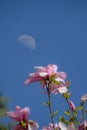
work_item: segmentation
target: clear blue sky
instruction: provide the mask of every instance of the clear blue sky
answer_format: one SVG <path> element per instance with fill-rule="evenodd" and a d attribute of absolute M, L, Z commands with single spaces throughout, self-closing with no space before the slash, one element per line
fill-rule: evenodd
<path fill-rule="evenodd" d="M 28 88 L 24 84 L 25 79 L 27 78 L 29 73 L 34 72 L 34 66 L 40 65 L 45 66 L 48 64 L 57 64 L 59 67 L 59 71 L 64 71 L 68 74 L 67 79 L 71 81 L 71 85 L 72 99 L 77 106 L 79 104 L 80 98 L 83 94 L 87 93 L 87 1 L 85 0 L 35 0 L 7 0 L 9 1 L 4 0 L 0 0 L 0 90 L 4 95 L 9 97 L 12 102 L 8 105 L 9 109 L 15 109 L 16 104 L 22 107 L 29 106 L 31 110 L 31 114 L 30 119 L 34 119 L 38 121 L 40 125 L 40 129 L 45 125 L 47 125 L 50 121 L 48 114 L 48 108 L 42 105 L 43 102 L 47 100 L 46 95 L 44 95 L 39 83 L 31 84 Z M 29 34 L 35 39 L 36 43 L 36 48 L 33 50 L 24 47 L 17 41 L 18 37 L 23 34 Z M 66 107 L 65 102 L 60 95 L 56 95 L 58 96 L 53 96 L 54 104 L 54 110 L 58 109 L 61 114 L 62 113 L 61 108 L 62 110 Z M 55 118 L 57 121 L 60 114 Z"/>

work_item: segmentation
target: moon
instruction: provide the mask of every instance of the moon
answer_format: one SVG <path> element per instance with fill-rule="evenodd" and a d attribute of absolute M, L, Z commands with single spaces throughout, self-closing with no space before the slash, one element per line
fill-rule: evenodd
<path fill-rule="evenodd" d="M 32 50 L 35 49 L 36 45 L 36 43 L 33 37 L 29 35 L 25 34 L 23 35 L 22 35 L 18 37 L 18 41 L 25 47 Z"/>

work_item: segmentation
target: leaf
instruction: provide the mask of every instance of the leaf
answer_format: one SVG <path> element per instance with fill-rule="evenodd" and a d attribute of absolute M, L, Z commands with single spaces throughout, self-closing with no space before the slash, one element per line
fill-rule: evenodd
<path fill-rule="evenodd" d="M 75 122 L 74 120 L 75 124 L 80 125 L 80 122 L 76 120 Z"/>
<path fill-rule="evenodd" d="M 64 123 L 68 125 L 70 122 L 68 120 L 64 120 Z"/>
<path fill-rule="evenodd" d="M 68 110 L 63 113 L 69 116 L 70 116 L 70 111 Z"/>
<path fill-rule="evenodd" d="M 51 78 L 50 76 L 51 80 L 55 80 L 54 79 L 56 76 L 56 74 L 52 75 Z"/>
<path fill-rule="evenodd" d="M 45 106 L 49 106 L 50 104 L 50 102 L 44 102 L 43 105 Z"/>
<path fill-rule="evenodd" d="M 51 82 L 53 82 L 56 76 L 56 74 L 55 74 L 51 76 L 50 75 L 49 80 Z"/>
<path fill-rule="evenodd" d="M 75 109 L 75 110 L 79 111 L 83 109 L 83 106 L 80 106 Z"/>
<path fill-rule="evenodd" d="M 61 82 L 54 80 L 53 81 L 54 83 L 58 85 L 62 84 L 61 83 Z"/>
<path fill-rule="evenodd" d="M 65 118 L 62 116 L 60 116 L 60 121 L 63 122 L 65 121 Z"/>
<path fill-rule="evenodd" d="M 58 114 L 58 110 L 57 110 L 52 114 L 49 115 L 52 117 L 53 117 Z"/>
<path fill-rule="evenodd" d="M 22 121 L 21 120 L 21 125 L 24 127 L 26 127 L 26 122 Z"/>
<path fill-rule="evenodd" d="M 69 99 L 71 95 L 71 93 L 67 92 L 63 94 L 63 96 L 65 99 Z"/>
<path fill-rule="evenodd" d="M 78 114 L 77 111 L 74 111 L 73 116 L 76 118 Z"/>
<path fill-rule="evenodd" d="M 69 121 L 67 120 L 62 116 L 60 116 L 60 122 L 62 122 L 66 124 L 69 124 Z"/>

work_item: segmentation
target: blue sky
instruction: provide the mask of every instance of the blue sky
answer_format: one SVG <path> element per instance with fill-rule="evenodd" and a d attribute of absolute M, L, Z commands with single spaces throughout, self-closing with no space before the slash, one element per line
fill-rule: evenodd
<path fill-rule="evenodd" d="M 50 120 L 48 112 L 48 108 L 42 105 L 43 102 L 47 100 L 46 94 L 44 95 L 39 83 L 34 83 L 27 87 L 24 84 L 25 79 L 27 78 L 29 73 L 31 73 L 35 71 L 33 67 L 38 65 L 45 66 L 49 64 L 54 64 L 58 65 L 60 71 L 64 71 L 68 74 L 67 79 L 71 81 L 71 87 L 70 89 L 72 93 L 72 102 L 73 100 L 77 106 L 79 104 L 80 98 L 83 94 L 87 93 L 87 0 L 76 0 L 54 0 L 56 1 L 50 0 L 36 0 L 38 1 L 30 0 L 1 0 L 0 3 L 0 62 L 0 90 L 5 96 L 9 97 L 11 101 L 8 105 L 9 109 L 15 109 L 16 104 L 22 107 L 29 106 L 31 110 L 31 114 L 30 119 L 34 119 L 38 121 L 41 127 L 48 124 Z M 33 50 L 27 48 L 21 45 L 17 40 L 19 36 L 24 35 L 22 34 L 27 34 L 31 36 L 35 39 L 36 44 L 36 48 Z M 56 95 L 58 96 L 53 96 L 54 104 L 54 110 L 58 109 L 61 114 L 62 113 L 61 108 L 62 110 L 66 107 L 65 102 L 60 95 Z M 55 118 L 57 121 L 60 114 Z"/>

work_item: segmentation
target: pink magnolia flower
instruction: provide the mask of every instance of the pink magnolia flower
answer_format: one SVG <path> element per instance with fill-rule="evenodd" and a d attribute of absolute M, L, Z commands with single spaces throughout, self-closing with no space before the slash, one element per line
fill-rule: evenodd
<path fill-rule="evenodd" d="M 66 126 L 63 122 L 59 122 L 59 126 L 60 130 L 76 130 L 74 124 L 72 123 L 68 124 L 68 126 Z"/>
<path fill-rule="evenodd" d="M 62 122 L 59 122 L 58 124 L 60 129 L 58 130 L 67 130 L 67 126 Z"/>
<path fill-rule="evenodd" d="M 64 72 L 57 72 L 58 67 L 57 66 L 53 64 L 53 65 L 50 64 L 45 67 L 39 66 L 40 67 L 35 67 L 35 68 L 37 71 L 36 72 L 29 75 L 29 77 L 25 82 L 26 85 L 30 85 L 28 84 L 35 82 L 40 81 L 42 86 L 45 87 L 47 87 L 48 83 L 50 87 L 49 91 L 52 92 L 57 93 L 55 94 L 59 93 L 59 88 L 63 87 L 67 87 L 65 85 L 65 81 L 64 81 L 66 78 L 66 73 Z"/>
<path fill-rule="evenodd" d="M 20 106 L 16 106 L 16 111 L 14 112 L 15 111 L 11 111 L 7 112 L 7 115 L 14 120 L 17 121 L 22 122 L 20 121 L 27 120 L 29 115 L 30 115 L 30 109 L 28 107 L 24 108 L 20 108 Z"/>
<path fill-rule="evenodd" d="M 72 111 L 75 111 L 76 107 L 72 101 L 70 99 L 68 102 L 70 107 Z"/>
<path fill-rule="evenodd" d="M 41 129 L 44 130 L 54 130 L 52 122 L 51 124 L 50 122 L 48 126 L 45 126 Z M 59 124 L 57 123 L 55 123 L 55 129 L 58 130 L 59 130 Z"/>
<path fill-rule="evenodd" d="M 38 130 L 39 126 L 38 123 L 32 120 L 29 120 L 29 122 L 28 126 L 29 130 Z"/>
<path fill-rule="evenodd" d="M 81 99 L 83 101 L 87 101 L 87 94 L 86 94 L 82 96 Z"/>
<path fill-rule="evenodd" d="M 39 126 L 38 123 L 32 120 L 31 119 L 28 123 L 28 127 L 23 126 L 20 124 L 16 125 L 14 129 L 15 130 L 38 130 Z"/>
<path fill-rule="evenodd" d="M 78 130 L 87 130 L 87 120 L 86 120 L 81 124 L 79 125 Z"/>
<path fill-rule="evenodd" d="M 73 123 L 70 123 L 68 126 L 67 130 L 76 130 L 76 129 Z"/>
<path fill-rule="evenodd" d="M 55 130 L 75 130 L 75 127 L 73 123 L 68 125 L 68 127 L 62 122 L 58 122 L 60 123 L 55 123 Z M 54 130 L 53 125 L 54 124 L 49 123 L 49 125 L 48 126 L 44 126 L 42 130 Z"/>
<path fill-rule="evenodd" d="M 30 114 L 30 109 L 28 107 L 24 108 L 20 108 L 20 106 L 16 106 L 16 111 L 11 111 L 7 112 L 8 117 L 9 117 L 18 122 L 19 123 L 15 126 L 14 130 L 35 130 L 36 129 L 37 130 L 39 126 L 38 123 L 32 120 L 28 121 L 28 117 Z"/>

